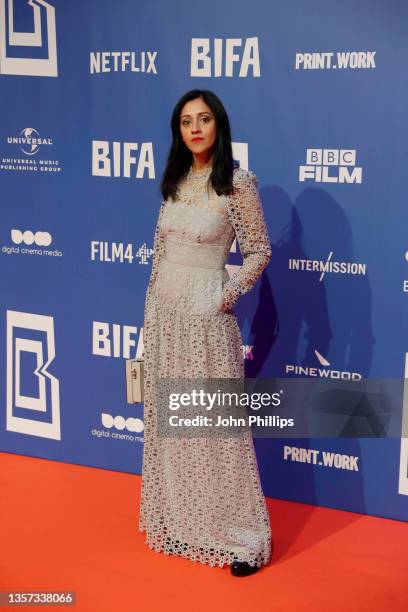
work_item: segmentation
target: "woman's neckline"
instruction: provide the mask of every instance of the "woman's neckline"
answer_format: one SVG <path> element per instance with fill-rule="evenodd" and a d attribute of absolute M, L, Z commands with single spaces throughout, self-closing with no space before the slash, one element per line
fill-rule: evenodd
<path fill-rule="evenodd" d="M 204 175 L 211 172 L 212 168 L 212 166 L 206 166 L 202 168 L 198 169 L 194 169 L 192 165 L 190 167 L 190 173 L 194 175 L 200 175 L 198 176 Z"/>

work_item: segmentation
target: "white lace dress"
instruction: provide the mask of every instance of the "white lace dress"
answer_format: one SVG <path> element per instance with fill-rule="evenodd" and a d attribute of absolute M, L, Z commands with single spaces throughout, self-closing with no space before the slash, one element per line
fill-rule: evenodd
<path fill-rule="evenodd" d="M 265 499 L 262 491 L 251 431 L 243 437 L 201 438 L 166 438 L 157 434 L 156 411 L 169 409 L 156 404 L 157 385 L 160 378 L 244 378 L 244 364 L 241 334 L 233 307 L 238 298 L 253 287 L 271 258 L 271 248 L 254 173 L 237 167 L 233 174 L 234 195 L 218 196 L 211 187 L 207 190 L 210 168 L 195 171 L 191 168 L 179 188 L 179 198 L 162 202 L 155 232 L 152 272 L 146 296 L 144 319 L 145 372 L 144 441 L 139 531 L 146 532 L 146 543 L 157 552 L 177 554 L 190 560 L 221 566 L 240 560 L 259 567 L 269 562 L 271 551 L 271 529 Z M 225 266 L 231 246 L 236 236 L 244 259 L 243 264 L 230 279 Z M 230 313 L 219 312 L 221 302 L 228 306 Z"/>

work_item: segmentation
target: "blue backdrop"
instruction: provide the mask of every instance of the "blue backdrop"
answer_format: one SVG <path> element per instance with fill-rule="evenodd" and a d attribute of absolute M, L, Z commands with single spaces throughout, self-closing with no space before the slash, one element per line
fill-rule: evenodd
<path fill-rule="evenodd" d="M 223 100 L 231 121 L 235 159 L 257 174 L 273 249 L 271 263 L 254 290 L 240 299 L 236 307 L 243 338 L 248 376 L 284 376 L 408 378 L 407 296 L 408 288 L 406 185 L 408 72 L 406 68 L 408 6 L 404 1 L 324 0 L 195 2 L 79 0 L 33 0 L 0 0 L 0 18 L 1 344 L 1 407 L 0 448 L 4 451 L 140 474 L 143 438 L 143 406 L 126 404 L 124 360 L 143 351 L 143 303 L 150 274 L 154 230 L 161 198 L 159 185 L 170 142 L 170 114 L 180 95 L 192 88 L 212 89 Z M 259 439 L 255 441 L 265 495 L 405 520 L 408 516 L 408 438 L 394 439 Z M 231 253 L 229 265 L 241 265 L 240 249 Z"/>

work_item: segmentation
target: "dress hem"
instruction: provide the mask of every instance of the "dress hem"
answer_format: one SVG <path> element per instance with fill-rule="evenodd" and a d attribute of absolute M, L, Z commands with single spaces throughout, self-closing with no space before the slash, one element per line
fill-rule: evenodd
<path fill-rule="evenodd" d="M 236 561 L 243 561 L 247 563 L 251 566 L 256 566 L 259 568 L 269 565 L 271 561 L 271 556 L 270 554 L 266 560 L 264 555 L 261 554 L 262 558 L 261 560 L 247 559 L 243 558 L 247 555 L 242 555 L 239 557 L 233 553 L 223 553 L 229 558 L 224 561 L 220 560 L 211 561 L 205 553 L 196 553 L 196 558 L 193 558 L 190 553 L 185 552 L 181 550 L 171 552 L 167 550 L 165 545 L 154 537 L 149 535 L 144 527 L 139 526 L 138 531 L 146 534 L 145 544 L 152 550 L 157 553 L 162 553 L 168 556 L 172 555 L 181 557 L 187 560 L 204 565 L 208 565 L 211 567 L 220 567 L 229 566 Z M 217 555 L 214 551 L 211 555 L 215 557 Z M 256 557 L 260 557 L 259 553 Z"/>

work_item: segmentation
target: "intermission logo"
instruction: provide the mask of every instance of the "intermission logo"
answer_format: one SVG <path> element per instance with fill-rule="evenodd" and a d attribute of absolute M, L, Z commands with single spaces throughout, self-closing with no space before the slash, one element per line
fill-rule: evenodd
<path fill-rule="evenodd" d="M 96 51 L 90 53 L 90 73 L 93 74 L 116 72 L 150 73 L 157 74 L 157 69 L 155 64 L 157 52 L 145 51 L 138 52 L 132 51 Z"/>
<path fill-rule="evenodd" d="M 34 232 L 30 230 L 22 230 L 14 228 L 10 230 L 11 244 L 3 244 L 1 248 L 1 252 L 8 255 L 25 255 L 61 257 L 63 254 L 61 250 L 47 248 L 52 244 L 52 237 L 50 233 L 45 231 L 38 231 Z"/>
<path fill-rule="evenodd" d="M 356 167 L 356 150 L 338 149 L 306 149 L 306 165 L 299 166 L 299 183 L 308 180 L 319 183 L 362 183 L 362 167 Z"/>
<path fill-rule="evenodd" d="M 27 76 L 58 77 L 56 32 L 55 9 L 50 3 L 43 0 L 31 0 L 27 3 L 24 11 L 18 10 L 14 13 L 15 5 L 22 4 L 11 0 L 0 0 L 0 74 Z M 17 18 L 24 14 L 25 21 L 19 24 Z"/>
<path fill-rule="evenodd" d="M 190 76 L 195 77 L 261 77 L 260 67 L 259 46 L 258 37 L 244 38 L 215 38 L 213 41 L 208 38 L 193 38 L 191 42 L 191 57 Z"/>
<path fill-rule="evenodd" d="M 114 142 L 94 140 L 92 143 L 92 176 L 123 178 L 121 177 L 141 179 L 147 178 L 152 179 L 156 179 L 152 142 L 139 143 L 131 142 Z"/>
<path fill-rule="evenodd" d="M 143 327 L 138 328 L 134 326 L 111 324 L 107 322 L 93 321 L 92 338 L 92 354 L 98 356 L 112 358 L 111 357 L 128 359 L 141 357 L 144 349 L 143 336 Z"/>
<path fill-rule="evenodd" d="M 320 260 L 290 258 L 288 261 L 288 266 L 289 270 L 293 271 L 316 272 L 320 272 L 319 279 L 320 283 L 323 279 L 325 274 L 328 273 L 352 275 L 366 275 L 366 264 L 353 262 L 338 261 L 332 260 L 333 251 L 330 251 L 326 261 Z"/>
<path fill-rule="evenodd" d="M 153 249 L 147 247 L 146 243 L 143 243 L 136 252 L 132 243 L 122 243 L 103 241 L 91 241 L 91 261 L 96 261 L 106 263 L 133 263 L 133 259 L 137 259 L 139 264 L 147 265 L 151 256 L 153 255 Z"/>
<path fill-rule="evenodd" d="M 58 173 L 62 170 L 59 160 L 46 158 L 47 154 L 53 147 L 53 139 L 49 137 L 44 137 L 34 128 L 29 127 L 22 130 L 18 136 L 7 136 L 6 140 L 6 144 L 12 148 L 13 154 L 9 156 L 4 155 L 0 161 L 0 170 L 5 171 L 18 171 Z M 16 147 L 20 149 L 21 153 L 28 157 L 24 157 L 14 153 Z"/>
<path fill-rule="evenodd" d="M 296 53 L 295 58 L 295 70 L 312 70 L 345 69 L 376 69 L 375 60 L 376 51 L 348 51 L 346 52 L 324 52 L 302 53 Z"/>
<path fill-rule="evenodd" d="M 53 374 L 49 372 L 49 367 L 56 357 L 54 330 L 54 318 L 51 316 L 7 310 L 7 386 L 6 390 L 7 398 L 7 431 L 57 440 L 61 440 L 60 419 L 60 404 L 59 381 Z"/>
<path fill-rule="evenodd" d="M 285 373 L 297 376 L 305 376 L 323 378 L 327 378 L 343 380 L 351 380 L 356 381 L 362 379 L 362 375 L 358 372 L 342 371 L 330 368 L 330 362 L 316 350 L 314 352 L 321 367 L 316 366 L 314 367 L 305 367 L 294 364 L 287 364 L 285 367 Z"/>

